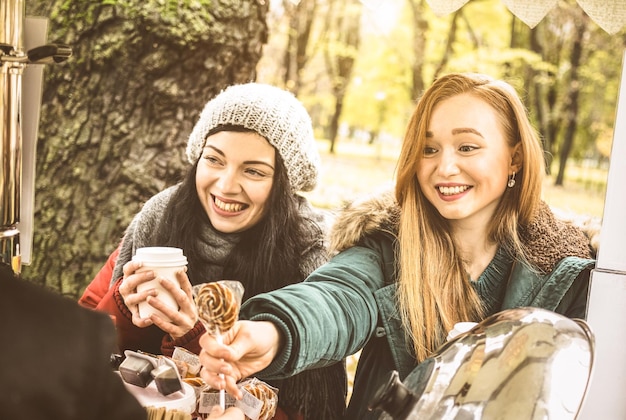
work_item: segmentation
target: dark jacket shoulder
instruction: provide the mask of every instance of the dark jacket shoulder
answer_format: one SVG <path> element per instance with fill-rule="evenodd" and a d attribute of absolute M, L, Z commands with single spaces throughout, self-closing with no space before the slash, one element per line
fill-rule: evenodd
<path fill-rule="evenodd" d="M 0 348 L 0 358 L 3 362 L 3 370 L 0 382 L 0 418 L 39 420 L 48 419 L 145 419 L 147 414 L 134 397 L 127 392 L 121 380 L 112 369 L 109 362 L 116 340 L 113 324 L 107 315 L 81 307 L 74 301 L 36 284 L 11 276 L 5 270 L 0 277 L 0 315 L 5 336 L 11 337 L 10 341 Z"/>

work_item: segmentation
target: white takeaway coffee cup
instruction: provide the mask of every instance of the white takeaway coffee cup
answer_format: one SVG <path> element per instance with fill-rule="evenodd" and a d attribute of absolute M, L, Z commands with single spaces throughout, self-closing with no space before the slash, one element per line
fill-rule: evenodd
<path fill-rule="evenodd" d="M 142 283 L 137 286 L 137 292 L 141 292 L 150 289 L 157 289 L 157 298 L 177 312 L 179 308 L 177 302 L 169 292 L 159 284 L 158 278 L 160 277 L 170 281 L 179 287 L 179 283 L 176 277 L 176 272 L 185 268 L 187 264 L 187 259 L 183 254 L 182 249 L 173 247 L 145 247 L 137 249 L 132 261 L 140 261 L 144 265 L 136 272 L 153 271 L 157 278 L 153 280 Z M 148 303 L 144 301 L 138 304 L 139 314 L 140 318 L 149 318 L 153 313 L 167 320 L 171 319 Z"/>

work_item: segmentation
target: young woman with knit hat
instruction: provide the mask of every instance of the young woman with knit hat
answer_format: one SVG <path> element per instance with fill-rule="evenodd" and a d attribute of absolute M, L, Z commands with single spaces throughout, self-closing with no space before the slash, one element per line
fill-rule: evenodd
<path fill-rule="evenodd" d="M 204 366 L 203 376 L 209 385 L 239 395 L 234 381 L 260 371 L 266 377 L 283 377 L 338 361 L 362 349 L 346 418 L 359 420 L 378 418 L 381 411 L 367 411 L 374 395 L 395 369 L 402 380 L 441 346 L 456 323 L 465 321 L 476 322 L 505 309 L 527 306 L 547 309 L 569 317 L 585 317 L 589 274 L 594 265 L 589 237 L 576 227 L 555 218 L 549 207 L 540 200 L 545 167 L 540 141 L 515 90 L 505 82 L 474 74 L 451 74 L 437 79 L 420 99 L 410 121 L 400 153 L 395 191 L 352 204 L 338 217 L 331 232 L 331 249 L 338 253 L 303 282 L 250 298 L 241 309 L 246 320 L 237 322 L 220 344 L 207 334 L 202 337 L 200 358 Z"/>
<path fill-rule="evenodd" d="M 327 259 L 323 219 L 298 192 L 311 190 L 318 180 L 319 158 L 310 118 L 304 107 L 291 93 L 269 85 L 250 83 L 229 87 L 207 103 L 189 137 L 186 156 L 192 165 L 182 182 L 161 192 L 148 200 L 126 230 L 122 243 L 84 293 L 79 302 L 85 306 L 105 311 L 115 316 L 120 350 L 140 350 L 157 354 L 171 355 L 175 347 L 183 347 L 195 353 L 200 351 L 198 339 L 206 331 L 197 318 L 191 292 L 192 285 L 224 279 L 239 280 L 245 288 L 244 299 L 302 280 Z M 312 370 L 281 381 L 268 381 L 279 389 L 279 409 L 276 418 L 317 419 L 342 418 L 345 409 L 346 385 L 345 364 L 341 361 L 331 366 Z M 154 278 L 152 272 L 135 272 L 140 266 L 132 258 L 137 248 L 147 246 L 171 246 L 183 249 L 188 261 L 187 271 L 177 274 L 182 290 L 162 283 L 174 296 L 180 308 L 177 313 L 155 298 L 153 291 L 137 293 L 137 285 Z M 172 319 L 167 321 L 157 315 L 139 318 L 138 303 L 145 300 Z"/>

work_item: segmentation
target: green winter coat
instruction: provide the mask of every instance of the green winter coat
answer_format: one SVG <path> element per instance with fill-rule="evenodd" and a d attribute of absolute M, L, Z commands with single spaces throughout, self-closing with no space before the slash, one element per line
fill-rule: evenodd
<path fill-rule="evenodd" d="M 370 412 L 367 408 L 375 392 L 388 378 L 392 370 L 397 370 L 402 380 L 417 366 L 411 343 L 403 328 L 397 309 L 396 297 L 394 245 L 398 210 L 388 195 L 354 205 L 339 217 L 331 239 L 340 252 L 327 263 L 312 273 L 306 281 L 249 299 L 242 308 L 242 318 L 274 321 L 282 332 L 285 344 L 280 354 L 262 374 L 265 378 L 290 376 L 303 370 L 335 363 L 362 349 L 347 414 L 348 419 L 377 419 L 380 412 Z M 529 250 L 535 253 L 533 268 L 522 262 L 515 262 L 501 309 L 530 306 L 552 310 L 567 316 L 583 318 L 585 314 L 589 274 L 595 263 L 591 256 L 588 236 L 572 225 L 555 219 L 547 207 L 543 205 L 541 224 L 529 228 L 524 234 Z"/>

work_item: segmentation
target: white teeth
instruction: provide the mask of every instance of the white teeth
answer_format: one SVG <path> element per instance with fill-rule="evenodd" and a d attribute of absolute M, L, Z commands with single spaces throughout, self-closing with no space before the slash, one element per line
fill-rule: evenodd
<path fill-rule="evenodd" d="M 454 187 L 438 187 L 439 190 L 442 195 L 447 195 L 445 196 L 459 194 L 465 191 L 471 187 L 467 186 L 456 186 Z"/>
<path fill-rule="evenodd" d="M 214 201 L 217 207 L 222 210 L 228 212 L 238 212 L 244 209 L 245 206 L 243 204 L 235 203 L 225 203 L 216 197 L 215 196 Z"/>

